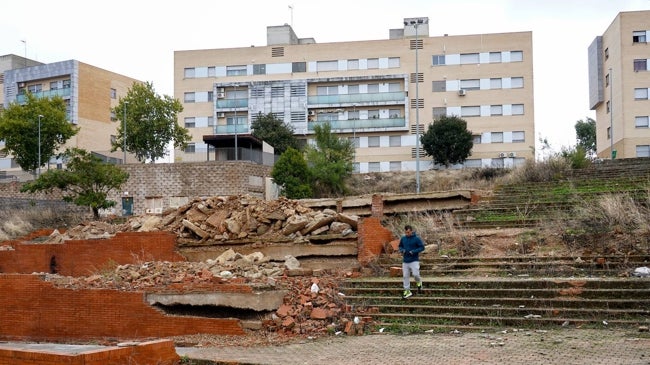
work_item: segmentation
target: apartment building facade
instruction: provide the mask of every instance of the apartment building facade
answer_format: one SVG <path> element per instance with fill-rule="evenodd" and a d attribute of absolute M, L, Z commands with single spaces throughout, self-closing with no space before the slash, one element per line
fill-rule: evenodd
<path fill-rule="evenodd" d="M 271 113 L 292 127 L 295 135 L 309 144 L 316 125 L 327 123 L 339 137 L 350 138 L 355 146 L 355 171 L 370 172 L 427 170 L 434 167 L 431 157 L 425 156 L 422 146 L 415 141 L 435 119 L 443 115 L 456 115 L 466 120 L 474 136 L 474 149 L 464 165 L 468 167 L 510 167 L 533 158 L 534 130 L 532 32 L 429 37 L 428 18 L 405 18 L 403 28 L 389 29 L 389 39 L 318 44 L 313 38 L 298 38 L 289 25 L 267 27 L 267 45 L 236 48 L 175 51 L 174 94 L 185 106 L 178 122 L 191 130 L 192 142 L 187 150 L 174 150 L 176 162 L 218 159 L 218 145 L 212 144 L 213 136 L 237 136 L 251 134 L 251 124 L 259 114 Z"/>
<path fill-rule="evenodd" d="M 623 158 L 650 157 L 650 43 L 650 11 L 620 12 L 602 35 L 597 36 L 588 48 L 589 74 L 589 96 L 590 108 L 596 112 L 596 131 L 597 155 L 601 158 Z"/>
<path fill-rule="evenodd" d="M 97 153 L 114 162 L 120 162 L 124 159 L 121 151 L 111 152 L 111 141 L 114 137 L 121 118 L 111 114 L 111 108 L 117 106 L 120 98 L 126 96 L 129 88 L 138 80 L 74 60 L 70 60 L 46 64 L 34 62 L 21 62 L 24 58 L 13 55 L 1 56 L 0 59 L 15 59 L 1 64 L 4 68 L 1 77 L 0 99 L 2 108 L 8 108 L 11 103 L 24 103 L 27 90 L 37 97 L 48 97 L 59 96 L 63 98 L 66 104 L 68 121 L 79 127 L 79 132 L 68 141 L 65 147 L 76 147 Z M 2 155 L 0 159 L 0 170 L 10 171 L 20 170 L 10 155 Z M 56 161 L 49 161 L 45 168 L 51 164 L 56 164 Z"/>

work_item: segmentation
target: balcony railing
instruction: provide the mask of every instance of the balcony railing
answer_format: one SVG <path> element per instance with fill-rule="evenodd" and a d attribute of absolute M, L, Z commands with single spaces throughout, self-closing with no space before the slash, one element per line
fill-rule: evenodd
<path fill-rule="evenodd" d="M 319 121 L 309 122 L 308 125 L 308 130 L 314 130 L 315 125 L 322 125 L 328 123 L 330 124 L 332 130 L 353 130 L 368 129 L 381 128 L 402 127 L 406 126 L 405 118 L 385 118 L 383 119 L 372 119 L 350 120 Z"/>
<path fill-rule="evenodd" d="M 35 92 L 31 94 L 37 98 L 50 98 L 55 96 L 59 96 L 63 98 L 70 97 L 71 93 L 71 88 L 64 88 L 62 89 L 56 89 L 45 91 Z M 26 102 L 26 95 L 22 94 L 17 96 L 17 102 L 20 104 Z"/>
<path fill-rule="evenodd" d="M 355 103 L 355 104 L 377 102 L 404 102 L 406 97 L 405 92 L 402 91 L 398 92 L 387 92 L 363 94 L 349 94 L 331 95 L 309 96 L 308 101 L 309 105 L 318 104 L 332 104 Z"/>
<path fill-rule="evenodd" d="M 217 109 L 224 109 L 241 108 L 248 107 L 248 100 L 249 99 L 246 98 L 242 99 L 217 99 L 217 101 L 216 105 Z"/>
<path fill-rule="evenodd" d="M 219 125 L 215 126 L 214 133 L 215 134 L 234 134 L 236 133 L 241 134 L 248 133 L 249 131 L 249 126 L 244 124 L 240 124 L 236 125 Z"/>

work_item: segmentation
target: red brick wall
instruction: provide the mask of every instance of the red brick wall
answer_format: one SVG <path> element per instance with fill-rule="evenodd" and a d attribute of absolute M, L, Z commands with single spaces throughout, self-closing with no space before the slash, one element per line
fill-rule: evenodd
<path fill-rule="evenodd" d="M 119 347 L 108 347 L 104 349 L 91 351 L 75 354 L 66 354 L 51 352 L 33 351 L 18 349 L 0 349 L 0 365 L 59 365 L 63 364 L 76 365 L 112 365 L 135 364 L 144 365 L 148 364 L 155 365 L 170 365 L 177 364 L 180 359 L 171 340 L 158 340 L 148 342 L 140 343 L 135 346 Z"/>
<path fill-rule="evenodd" d="M 175 242 L 176 236 L 168 232 L 122 232 L 109 239 L 81 240 L 67 241 L 61 244 L 37 244 L 13 241 L 2 243 L 11 245 L 15 250 L 8 250 L 0 251 L 0 273 L 16 273 L 51 272 L 52 257 L 55 259 L 55 272 L 67 276 L 86 276 L 99 270 L 107 268 L 111 263 L 123 264 L 147 261 L 185 261 L 184 257 L 175 251 Z"/>
<path fill-rule="evenodd" d="M 221 335 L 244 335 L 239 319 L 225 319 L 167 315 L 148 305 L 143 292 L 126 292 L 102 289 L 80 290 L 57 288 L 37 275 L 11 274 L 0 274 L 0 339 L 42 341 L 83 340 L 112 338 L 123 339 L 141 339 L 156 338 L 203 333 Z"/>
<path fill-rule="evenodd" d="M 371 217 L 362 219 L 358 227 L 359 240 L 358 257 L 359 263 L 364 266 L 376 259 L 381 254 L 385 244 L 395 239 L 395 238 L 392 232 L 381 225 L 380 219 L 376 217 Z"/>

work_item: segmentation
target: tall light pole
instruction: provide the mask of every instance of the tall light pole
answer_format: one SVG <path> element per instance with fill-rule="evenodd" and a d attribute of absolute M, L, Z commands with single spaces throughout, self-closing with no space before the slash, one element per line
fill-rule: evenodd
<path fill-rule="evenodd" d="M 610 148 L 610 155 L 612 160 L 615 159 L 615 155 L 613 147 L 614 142 L 613 141 L 614 136 L 613 129 L 613 80 L 612 69 L 610 66 L 609 71 L 610 93 Z"/>
<path fill-rule="evenodd" d="M 234 104 L 234 123 L 235 137 L 234 141 L 235 151 L 235 159 L 237 162 L 238 158 L 238 134 L 237 127 L 238 123 L 237 114 L 237 89 L 238 85 L 234 83 L 233 88 L 234 86 L 234 93 L 233 91 L 234 96 L 233 100 Z"/>
<path fill-rule="evenodd" d="M 416 18 L 405 22 L 405 25 L 412 25 L 415 29 L 415 72 L 416 94 L 416 104 L 415 102 L 416 110 L 416 193 L 420 194 L 420 134 L 419 111 L 419 79 L 418 50 L 420 47 L 419 43 L 418 28 L 420 24 L 425 24 L 429 21 L 425 18 Z"/>
<path fill-rule="evenodd" d="M 126 150 L 127 130 L 126 122 L 127 108 L 129 102 L 128 101 L 124 101 L 123 120 L 123 153 L 124 155 L 123 160 L 123 164 L 126 164 L 127 153 Z"/>
<path fill-rule="evenodd" d="M 39 114 L 38 117 L 38 175 L 40 178 L 41 170 L 41 118 L 44 116 Z"/>

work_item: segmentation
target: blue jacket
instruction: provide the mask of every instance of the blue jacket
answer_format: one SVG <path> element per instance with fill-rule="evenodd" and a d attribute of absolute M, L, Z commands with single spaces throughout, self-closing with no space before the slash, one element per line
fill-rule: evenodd
<path fill-rule="evenodd" d="M 419 253 L 425 250 L 423 242 L 417 235 L 415 232 L 412 232 L 411 236 L 404 235 L 400 240 L 399 245 L 399 250 L 403 255 L 403 262 L 408 263 L 416 261 L 419 261 Z"/>

